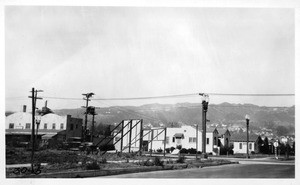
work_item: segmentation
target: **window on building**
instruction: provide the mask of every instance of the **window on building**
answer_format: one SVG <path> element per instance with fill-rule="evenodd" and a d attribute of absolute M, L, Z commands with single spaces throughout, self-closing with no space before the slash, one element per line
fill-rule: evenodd
<path fill-rule="evenodd" d="M 64 124 L 62 123 L 61 122 L 60 127 L 61 130 L 64 129 Z"/>
<path fill-rule="evenodd" d="M 217 143 L 217 139 L 218 138 L 214 137 L 214 145 L 218 144 Z"/>
<path fill-rule="evenodd" d="M 172 141 L 174 144 L 175 140 L 175 137 L 173 137 Z"/>
<path fill-rule="evenodd" d="M 194 137 L 189 137 L 189 143 L 195 143 L 196 142 L 196 138 Z"/>
<path fill-rule="evenodd" d="M 239 143 L 239 148 L 242 149 L 242 143 Z"/>
<path fill-rule="evenodd" d="M 193 139 L 193 142 L 197 142 L 195 141 L 197 140 L 195 136 Z"/>
<path fill-rule="evenodd" d="M 14 127 L 14 123 L 9 123 L 9 129 L 13 129 Z"/>
<path fill-rule="evenodd" d="M 209 144 L 209 138 L 207 138 L 207 140 L 206 144 Z"/>
<path fill-rule="evenodd" d="M 73 129 L 74 125 L 72 124 L 70 124 L 70 130 L 73 130 L 74 128 Z"/>
<path fill-rule="evenodd" d="M 56 124 L 54 122 L 52 125 L 52 129 L 56 129 Z"/>
<path fill-rule="evenodd" d="M 249 150 L 252 150 L 252 145 L 253 144 L 249 143 Z"/>
<path fill-rule="evenodd" d="M 169 137 L 166 137 L 166 144 L 169 144 Z"/>
<path fill-rule="evenodd" d="M 76 129 L 78 129 L 78 124 L 76 124 Z"/>
<path fill-rule="evenodd" d="M 25 127 L 26 129 L 30 129 L 30 125 L 32 125 L 30 123 L 26 123 Z"/>
<path fill-rule="evenodd" d="M 47 129 L 47 123 L 44 123 L 44 129 Z"/>

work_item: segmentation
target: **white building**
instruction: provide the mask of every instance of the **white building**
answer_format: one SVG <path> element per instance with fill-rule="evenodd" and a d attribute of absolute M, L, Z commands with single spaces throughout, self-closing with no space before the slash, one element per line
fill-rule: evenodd
<path fill-rule="evenodd" d="M 247 137 L 246 133 L 241 133 L 243 134 L 235 134 L 231 135 L 230 142 L 230 143 L 233 147 L 234 154 L 239 153 L 247 154 Z M 249 154 L 256 151 L 258 146 L 257 147 L 257 142 L 260 136 L 253 134 L 249 134 L 249 138 L 248 142 L 249 148 L 248 146 Z"/>
<path fill-rule="evenodd" d="M 35 134 L 38 133 L 38 138 L 43 139 L 49 139 L 54 138 L 62 140 L 65 140 L 70 137 L 81 137 L 82 125 L 82 119 L 78 118 L 72 118 L 71 115 L 61 116 L 51 113 L 40 117 L 40 124 L 35 123 Z M 10 115 L 6 117 L 5 126 L 7 139 L 10 140 L 16 137 L 21 138 L 24 140 L 30 140 L 32 129 L 32 114 L 27 112 L 18 112 Z"/>
<path fill-rule="evenodd" d="M 192 148 L 196 149 L 197 148 L 196 143 L 198 146 L 198 151 L 202 151 L 202 131 L 198 130 L 197 132 L 196 128 L 197 127 L 186 125 L 183 126 L 174 128 L 166 128 L 167 132 L 166 133 L 166 148 L 170 148 L 172 147 L 176 148 L 179 147 L 187 149 Z M 207 129 L 206 136 L 206 152 L 209 153 L 218 154 L 218 133 L 217 129 L 213 128 L 214 129 Z M 162 132 L 152 143 L 152 148 L 154 150 L 163 149 L 164 147 L 164 132 Z M 147 130 L 148 134 L 143 138 L 144 144 L 145 146 L 146 144 L 146 150 L 147 150 L 151 149 L 151 142 L 150 144 L 152 130 Z M 155 138 L 164 128 L 159 129 L 157 128 L 153 128 L 153 138 Z M 197 140 L 197 134 L 198 132 L 198 142 L 196 142 Z M 145 132 L 144 130 L 144 136 L 146 133 Z M 148 142 L 149 144 L 146 143 Z"/>

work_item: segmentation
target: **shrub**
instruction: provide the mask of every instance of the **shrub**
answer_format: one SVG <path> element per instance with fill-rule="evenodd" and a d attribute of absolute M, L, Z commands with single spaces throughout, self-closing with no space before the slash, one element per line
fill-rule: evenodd
<path fill-rule="evenodd" d="M 202 154 L 202 152 L 201 151 L 197 151 L 197 154 Z"/>
<path fill-rule="evenodd" d="M 153 166 L 153 164 L 150 160 L 150 159 L 145 160 L 147 161 L 142 161 L 141 164 L 143 166 Z"/>
<path fill-rule="evenodd" d="M 196 154 L 196 149 L 192 148 L 191 148 L 187 150 L 188 152 L 188 153 L 192 154 Z"/>
<path fill-rule="evenodd" d="M 178 163 L 184 163 L 185 161 L 185 157 L 183 156 L 179 156 L 177 160 L 175 161 Z"/>
<path fill-rule="evenodd" d="M 157 150 L 158 153 L 162 153 L 163 150 L 160 148 L 158 149 Z"/>
<path fill-rule="evenodd" d="M 167 148 L 165 149 L 166 153 L 170 153 L 170 148 Z"/>
<path fill-rule="evenodd" d="M 182 149 L 182 146 L 180 145 L 179 144 L 176 148 L 180 150 Z"/>
<path fill-rule="evenodd" d="M 208 154 L 206 153 L 204 153 L 203 156 L 203 158 L 207 159 L 208 158 Z"/>
<path fill-rule="evenodd" d="M 114 145 L 110 144 L 111 145 L 103 145 L 99 147 L 100 151 L 104 151 L 115 150 L 115 149 Z"/>
<path fill-rule="evenodd" d="M 101 158 L 101 160 L 99 162 L 104 164 L 107 163 L 107 159 L 105 158 Z"/>
<path fill-rule="evenodd" d="M 89 170 L 95 170 L 100 169 L 100 167 L 97 163 L 97 162 L 94 161 L 94 162 L 86 164 L 86 169 Z"/>
<path fill-rule="evenodd" d="M 188 150 L 184 148 L 183 147 L 180 151 L 180 153 L 187 154 L 188 152 Z"/>
<path fill-rule="evenodd" d="M 173 147 L 171 147 L 170 150 L 172 152 L 176 149 Z"/>
<path fill-rule="evenodd" d="M 163 161 L 160 161 L 162 160 L 158 157 L 155 157 L 153 162 L 155 166 L 163 166 Z"/>
<path fill-rule="evenodd" d="M 254 155 L 256 153 L 253 151 L 251 151 L 251 154 Z"/>

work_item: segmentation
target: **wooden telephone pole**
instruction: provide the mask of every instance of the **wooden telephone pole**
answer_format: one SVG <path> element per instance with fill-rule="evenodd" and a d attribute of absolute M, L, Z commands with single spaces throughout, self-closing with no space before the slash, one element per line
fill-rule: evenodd
<path fill-rule="evenodd" d="M 86 106 L 83 106 L 81 107 L 86 109 L 86 110 L 84 114 L 85 114 L 85 122 L 82 133 L 82 137 L 83 141 L 86 141 L 87 137 L 86 139 L 87 135 L 87 123 L 88 107 L 88 102 L 92 100 L 89 99 L 94 95 L 95 95 L 95 94 L 91 92 L 92 93 L 81 94 L 86 97 L 82 98 L 85 100 L 86 100 Z"/>
<path fill-rule="evenodd" d="M 37 97 L 37 93 L 40 92 L 44 92 L 41 90 L 36 90 L 33 88 L 32 87 L 32 91 L 30 91 L 32 94 L 33 95 L 28 97 L 32 99 L 32 125 L 31 142 L 32 146 L 31 157 L 31 168 L 32 172 L 34 171 L 33 166 L 34 168 L 33 162 L 34 164 L 33 158 L 34 158 L 35 142 L 35 117 L 36 101 L 38 99 L 43 99 L 39 97 Z"/>

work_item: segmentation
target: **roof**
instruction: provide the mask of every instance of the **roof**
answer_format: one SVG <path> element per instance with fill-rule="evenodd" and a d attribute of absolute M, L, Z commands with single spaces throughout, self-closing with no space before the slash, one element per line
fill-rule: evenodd
<path fill-rule="evenodd" d="M 219 134 L 222 135 L 224 135 L 227 131 L 229 134 L 230 135 L 231 135 L 228 129 L 218 129 Z"/>
<path fill-rule="evenodd" d="M 216 131 L 218 133 L 219 133 L 217 129 L 215 128 L 207 128 L 206 131 L 208 133 L 212 133 Z"/>
<path fill-rule="evenodd" d="M 184 138 L 184 134 L 182 133 L 175 133 L 174 136 L 176 138 Z"/>
<path fill-rule="evenodd" d="M 230 138 L 230 141 L 235 141 L 239 142 L 237 141 L 246 142 L 247 140 L 247 134 L 245 133 L 240 134 L 236 133 L 234 134 L 232 134 Z M 256 141 L 260 136 L 253 134 L 249 134 L 249 141 L 253 142 L 257 142 Z"/>

